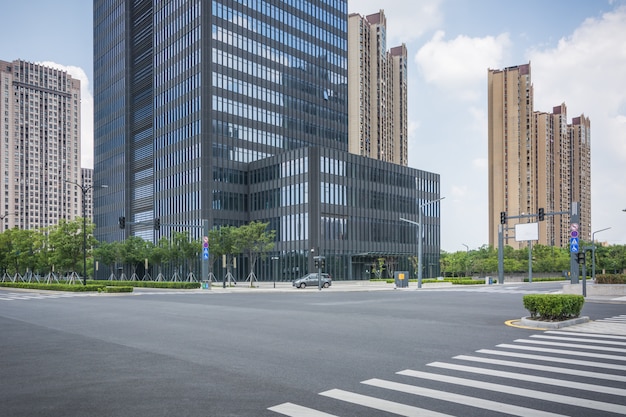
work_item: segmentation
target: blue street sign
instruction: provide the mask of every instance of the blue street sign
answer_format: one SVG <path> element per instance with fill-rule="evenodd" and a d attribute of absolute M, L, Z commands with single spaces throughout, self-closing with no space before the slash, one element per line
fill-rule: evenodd
<path fill-rule="evenodd" d="M 579 250 L 579 240 L 577 237 L 574 237 L 570 238 L 570 252 L 575 253 L 577 253 Z"/>

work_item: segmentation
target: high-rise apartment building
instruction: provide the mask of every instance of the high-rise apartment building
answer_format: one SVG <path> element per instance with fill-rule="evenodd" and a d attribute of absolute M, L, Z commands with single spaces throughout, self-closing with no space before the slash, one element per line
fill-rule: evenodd
<path fill-rule="evenodd" d="M 80 81 L 73 78 L 65 71 L 21 60 L 9 62 L 0 61 L 0 111 L 2 115 L 0 155 L 0 182 L 2 189 L 1 230 L 14 227 L 25 229 L 36 229 L 57 224 L 60 218 L 72 219 L 82 216 L 82 190 L 71 183 L 81 184 L 82 176 L 81 172 L 80 111 Z"/>
<path fill-rule="evenodd" d="M 387 50 L 386 41 L 387 26 L 384 10 L 365 16 L 354 13 L 349 15 L 348 22 L 348 77 L 349 151 L 355 154 L 407 166 L 408 160 L 407 52 L 405 44 Z"/>
<path fill-rule="evenodd" d="M 580 219 L 579 232 L 581 239 L 589 241 L 591 236 L 590 177 L 590 120 L 583 116 L 574 118 L 571 124 L 567 124 L 567 109 L 565 103 L 554 107 L 552 113 L 534 111 L 533 101 L 534 97 L 530 63 L 498 70 L 488 70 L 489 140 L 489 245 L 497 246 L 501 212 L 505 212 L 508 216 L 535 215 L 541 207 L 548 215 L 539 224 L 539 244 L 564 247 L 569 245 L 571 202 L 580 202 Z M 517 248 L 527 243 L 515 241 L 513 229 L 514 223 L 537 222 L 537 217 L 510 219 L 504 226 L 505 244 Z"/>
<path fill-rule="evenodd" d="M 348 153 L 348 79 L 347 0 L 287 1 L 233 0 L 155 2 L 151 0 L 94 0 L 94 73 L 95 113 L 94 218 L 97 238 L 102 241 L 120 240 L 132 235 L 153 241 L 183 229 L 199 239 L 204 219 L 211 227 L 238 226 L 255 220 L 268 223 L 278 236 L 273 256 L 279 256 L 280 276 L 271 260 L 259 261 L 256 272 L 259 279 L 291 279 L 313 268 L 312 254 L 326 256 L 327 269 L 338 279 L 366 279 L 378 258 L 393 258 L 399 267 L 409 269 L 408 257 L 417 254 L 416 228 L 399 218 L 417 218 L 417 204 L 439 198 L 439 175 Z M 424 275 L 438 274 L 440 238 L 439 204 L 429 204 L 423 213 Z M 118 228 L 118 217 L 125 217 L 125 229 Z M 152 229 L 155 218 L 160 218 L 160 230 Z M 248 274 L 243 266 L 233 272 Z M 245 266 L 244 257 L 236 265 Z M 102 277 L 110 275 L 101 268 Z"/>
<path fill-rule="evenodd" d="M 93 220 L 93 169 L 87 168 L 81 168 L 81 183 L 83 187 L 84 191 L 84 207 L 85 217 L 90 220 Z"/>

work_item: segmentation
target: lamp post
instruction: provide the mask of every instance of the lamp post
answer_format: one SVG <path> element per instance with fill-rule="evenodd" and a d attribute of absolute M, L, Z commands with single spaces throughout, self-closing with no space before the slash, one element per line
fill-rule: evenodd
<path fill-rule="evenodd" d="M 611 229 L 611 226 L 607 228 L 601 229 L 593 232 L 592 235 L 592 280 L 595 280 L 595 234 L 603 231 Z"/>
<path fill-rule="evenodd" d="M 87 192 L 95 187 L 92 185 L 88 186 L 82 185 L 74 181 L 64 180 L 66 182 L 73 184 L 81 189 L 82 195 L 82 206 L 83 228 L 83 285 L 86 285 L 87 268 L 86 267 L 86 244 L 87 240 L 86 223 L 86 206 L 85 201 Z M 107 188 L 109 185 L 101 185 L 97 188 Z"/>
<path fill-rule="evenodd" d="M 423 250 L 422 245 L 423 238 L 422 234 L 422 208 L 428 205 L 433 204 L 445 199 L 445 197 L 441 197 L 441 198 L 423 203 L 418 206 L 418 223 L 404 218 L 400 218 L 401 221 L 404 221 L 418 226 L 418 289 L 422 287 L 422 254 Z"/>
<path fill-rule="evenodd" d="M 469 265 L 469 246 L 466 244 L 462 243 L 462 245 L 466 247 L 466 252 L 467 256 L 466 265 L 465 264 L 466 268 L 465 275 L 467 277 L 468 275 Z"/>
<path fill-rule="evenodd" d="M 274 262 L 274 267 L 275 271 L 273 275 L 274 275 L 274 288 L 276 288 L 276 275 L 278 274 L 277 263 L 278 259 L 279 261 L 279 257 L 277 256 L 272 256 L 271 259 L 276 262 Z"/>

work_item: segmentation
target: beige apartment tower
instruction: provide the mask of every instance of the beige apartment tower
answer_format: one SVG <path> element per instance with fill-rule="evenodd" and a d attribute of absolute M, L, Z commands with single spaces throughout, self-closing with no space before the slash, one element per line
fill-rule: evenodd
<path fill-rule="evenodd" d="M 348 16 L 348 84 L 349 152 L 355 154 L 406 166 L 408 165 L 407 52 L 405 44 L 386 50 L 386 20 L 384 11 L 380 9 L 378 13 L 365 16 L 353 13 Z"/>
<path fill-rule="evenodd" d="M 0 61 L 0 111 L 3 116 L 0 134 L 0 159 L 2 166 L 0 173 L 0 183 L 2 187 L 2 207 L 0 211 L 0 231 L 15 227 L 23 229 L 36 229 L 57 224 L 60 218 L 72 219 L 82 216 L 82 190 L 69 182 L 82 185 L 80 133 L 80 82 L 64 71 L 20 60 L 10 62 Z"/>
<path fill-rule="evenodd" d="M 554 107 L 551 113 L 534 111 L 533 100 L 534 95 L 530 63 L 500 70 L 488 70 L 488 104 L 489 216 L 489 244 L 496 247 L 498 243 L 498 228 L 501 223 L 500 212 L 506 212 L 507 216 L 536 215 L 541 207 L 547 214 L 544 221 L 539 221 L 539 243 L 543 245 L 565 247 L 569 246 L 571 202 L 580 202 L 580 215 L 579 234 L 582 241 L 590 241 L 591 236 L 590 147 L 590 120 L 582 116 L 574 118 L 571 124 L 567 124 L 567 108 L 565 104 Z M 514 229 L 515 223 L 538 222 L 538 217 L 509 219 L 503 226 L 505 239 L 504 244 L 517 248 L 525 246 L 527 242 L 516 242 Z"/>

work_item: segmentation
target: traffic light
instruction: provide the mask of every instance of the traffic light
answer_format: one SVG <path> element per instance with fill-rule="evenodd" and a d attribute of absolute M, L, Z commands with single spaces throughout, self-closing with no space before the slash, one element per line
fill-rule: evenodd
<path fill-rule="evenodd" d="M 545 213 L 544 208 L 539 208 L 538 213 L 538 220 L 540 221 L 544 221 L 545 219 Z"/>
<path fill-rule="evenodd" d="M 160 218 L 156 218 L 155 220 L 154 218 L 154 230 L 160 230 Z"/>
<path fill-rule="evenodd" d="M 502 211 L 500 214 L 500 223 L 502 224 L 506 224 L 507 219 L 507 215 L 506 212 Z"/>
<path fill-rule="evenodd" d="M 325 267 L 325 258 L 321 258 L 323 259 L 320 259 L 320 269 L 324 269 Z"/>
<path fill-rule="evenodd" d="M 120 229 L 125 229 L 125 216 L 120 216 L 118 219 L 118 224 Z"/>
<path fill-rule="evenodd" d="M 583 251 L 579 251 L 577 255 L 577 260 L 579 264 L 584 264 L 585 262 L 585 252 Z"/>

